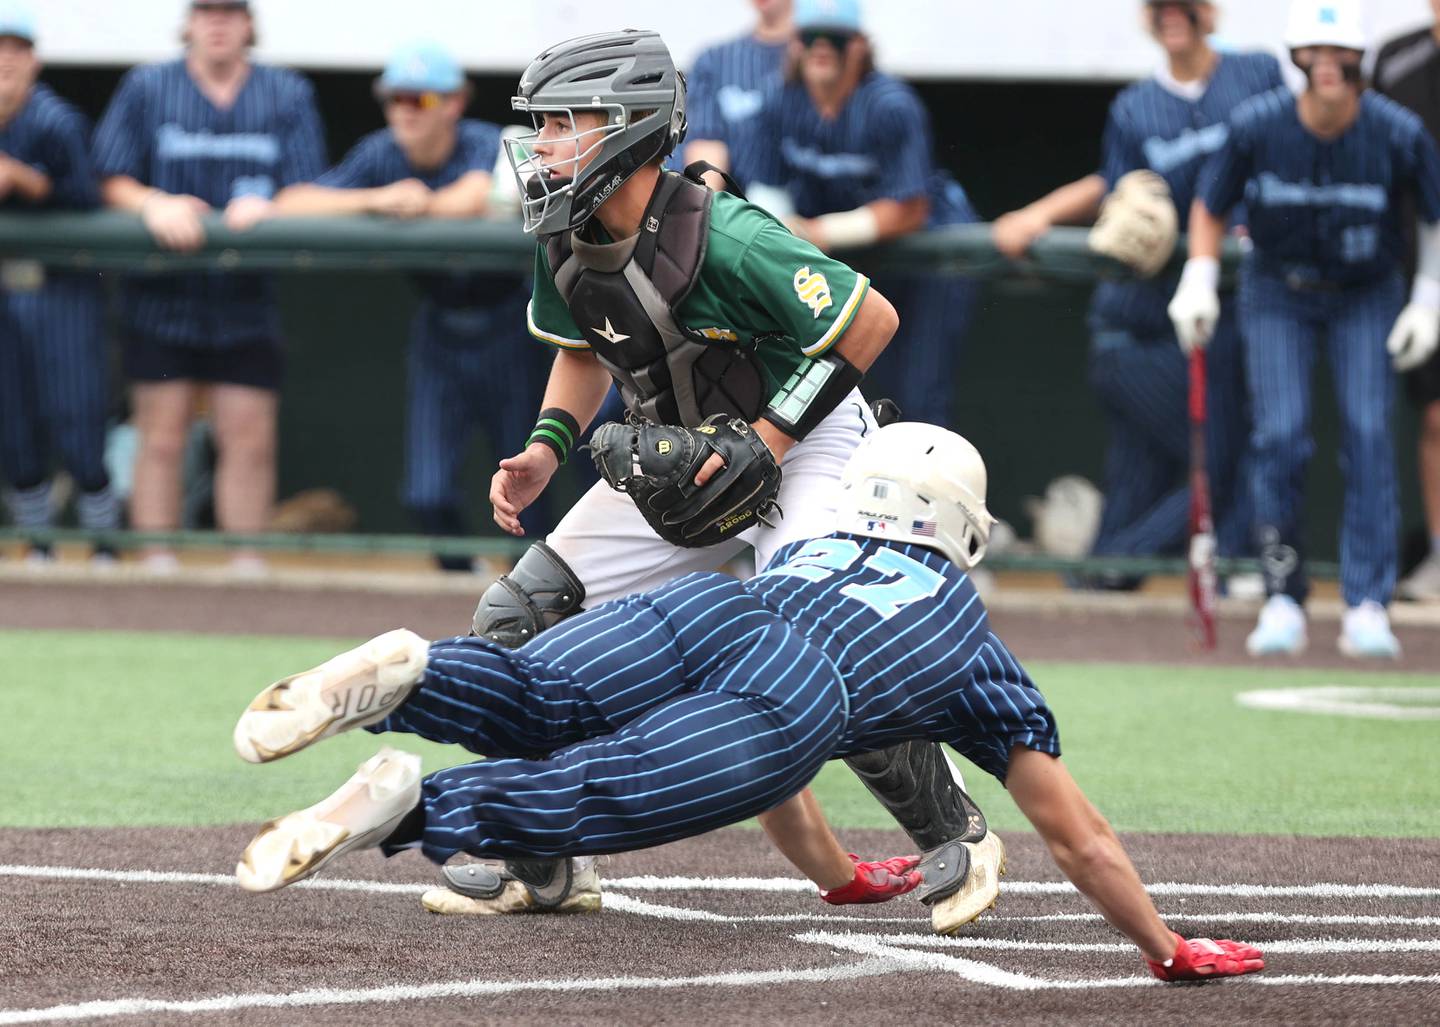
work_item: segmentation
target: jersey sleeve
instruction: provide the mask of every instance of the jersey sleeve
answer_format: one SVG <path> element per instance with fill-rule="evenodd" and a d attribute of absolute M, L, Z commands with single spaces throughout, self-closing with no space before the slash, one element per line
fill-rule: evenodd
<path fill-rule="evenodd" d="M 1243 200 L 1245 186 L 1252 173 L 1254 152 L 1254 121 L 1242 117 L 1231 117 L 1230 131 L 1224 145 L 1211 156 L 1202 167 L 1197 183 L 1196 196 L 1211 214 L 1223 218 Z"/>
<path fill-rule="evenodd" d="M 556 288 L 543 247 L 537 246 L 531 301 L 527 307 L 527 329 L 533 337 L 557 348 L 569 350 L 590 350 L 590 346 L 574 323 L 567 306 Z"/>
<path fill-rule="evenodd" d="M 326 146 L 323 125 L 316 102 L 313 87 L 307 79 L 297 75 L 292 95 L 290 115 L 285 121 L 281 146 L 280 187 L 314 181 L 324 172 L 326 163 Z"/>
<path fill-rule="evenodd" d="M 384 130 L 363 139 L 348 152 L 339 164 L 326 170 L 314 179 L 314 185 L 334 189 L 362 189 L 377 188 L 389 184 L 381 179 L 380 149 L 384 142 Z"/>
<path fill-rule="evenodd" d="M 1419 215 L 1426 223 L 1433 224 L 1440 222 L 1440 153 L 1434 140 L 1416 118 L 1408 135 L 1405 158 L 1413 184 Z"/>
<path fill-rule="evenodd" d="M 866 115 L 870 130 L 867 134 L 880 174 L 875 187 L 868 192 L 869 200 L 884 199 L 905 200 L 926 194 L 933 168 L 933 158 L 929 118 L 917 96 L 902 87 L 887 91 Z"/>
<path fill-rule="evenodd" d="M 850 326 L 869 288 L 869 279 L 768 219 L 742 253 L 733 269 L 738 286 L 749 292 L 754 303 L 781 327 L 805 356 L 816 357 L 833 346 Z"/>
<path fill-rule="evenodd" d="M 1101 173 L 1106 182 L 1107 190 L 1113 190 L 1118 180 L 1126 174 L 1145 167 L 1143 156 L 1129 127 L 1129 121 L 1119 104 L 1115 103 L 1111 106 L 1102 138 L 1102 160 Z"/>
<path fill-rule="evenodd" d="M 57 120 L 45 139 L 43 145 L 45 172 L 52 182 L 51 206 L 69 209 L 93 209 L 99 205 L 98 184 L 90 151 L 88 123 L 83 115 L 74 111 L 66 111 Z"/>
<path fill-rule="evenodd" d="M 145 87 L 142 79 L 145 69 L 134 69 L 122 79 L 96 130 L 93 142 L 93 162 L 97 173 L 103 177 L 128 176 L 143 183 L 148 181 L 150 155 L 144 141 L 146 137 L 143 130 L 145 99 Z"/>
<path fill-rule="evenodd" d="M 467 125 L 463 134 L 462 165 L 462 175 L 477 171 L 492 175 L 499 164 L 501 153 L 501 129 L 497 125 L 476 121 Z"/>
<path fill-rule="evenodd" d="M 688 126 L 688 140 L 712 140 L 725 141 L 724 124 L 720 116 L 716 90 L 715 55 L 713 51 L 706 51 L 698 57 L 688 82 L 686 92 Z"/>

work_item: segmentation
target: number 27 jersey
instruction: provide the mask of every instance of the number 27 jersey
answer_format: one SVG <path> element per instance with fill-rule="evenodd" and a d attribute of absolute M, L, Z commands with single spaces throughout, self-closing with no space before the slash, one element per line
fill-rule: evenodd
<path fill-rule="evenodd" d="M 785 619 L 836 666 L 847 683 L 850 722 L 840 754 L 880 749 L 905 740 L 928 737 L 947 740 L 979 766 L 1003 780 L 1010 750 L 1017 745 L 1060 754 L 1054 718 L 1028 674 L 990 629 L 987 612 L 968 574 L 936 552 L 916 546 L 839 533 L 783 547 L 765 571 L 746 582 L 746 589 Z"/>

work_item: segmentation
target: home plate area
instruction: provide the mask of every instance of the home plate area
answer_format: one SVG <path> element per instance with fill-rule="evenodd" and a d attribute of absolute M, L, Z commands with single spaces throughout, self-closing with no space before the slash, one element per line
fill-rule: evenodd
<path fill-rule="evenodd" d="M 1057 874 L 1033 835 L 1008 834 L 1011 870 L 997 908 L 953 939 L 931 934 L 926 909 L 909 899 L 871 907 L 830 908 L 790 873 L 757 832 L 738 829 L 608 861 L 602 915 L 451 918 L 422 913 L 417 896 L 433 879 L 422 860 L 359 854 L 312 883 L 260 898 L 242 893 L 225 871 L 246 831 L 0 831 L 0 931 L 20 942 L 0 955 L 0 1022 L 260 1023 L 505 1022 L 728 1023 L 777 1018 L 789 1022 L 880 1022 L 942 1016 L 979 1022 L 1192 1020 L 1420 1022 L 1440 997 L 1440 842 L 1130 834 L 1125 840 L 1168 923 L 1186 936 L 1235 937 L 1262 947 L 1269 967 L 1263 974 L 1191 987 L 1161 985 L 1149 977 L 1136 953 Z M 898 834 L 851 831 L 843 839 L 870 857 L 897 853 Z M 82 851 L 105 866 L 76 863 Z"/>

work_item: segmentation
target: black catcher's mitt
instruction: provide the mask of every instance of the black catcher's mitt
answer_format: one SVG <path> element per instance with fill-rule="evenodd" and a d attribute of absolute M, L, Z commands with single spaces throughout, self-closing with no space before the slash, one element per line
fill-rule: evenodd
<path fill-rule="evenodd" d="M 767 445 L 744 420 L 718 413 L 696 429 L 670 425 L 606 423 L 597 429 L 590 440 L 591 455 L 598 470 L 612 488 L 629 494 L 644 517 L 660 537 L 680 547 L 700 548 L 716 544 L 759 523 L 772 524 L 771 517 L 780 512 L 775 500 L 780 487 L 781 471 Z M 726 464 L 703 486 L 695 486 L 694 478 L 713 453 L 718 453 Z"/>

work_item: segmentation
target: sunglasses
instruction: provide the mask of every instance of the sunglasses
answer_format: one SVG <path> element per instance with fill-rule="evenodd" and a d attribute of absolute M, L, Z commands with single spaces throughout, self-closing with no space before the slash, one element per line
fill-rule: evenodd
<path fill-rule="evenodd" d="M 382 99 L 384 103 L 412 109 L 429 111 L 437 108 L 442 104 L 444 98 L 442 94 L 432 91 L 423 92 L 395 92 L 383 94 Z"/>
<path fill-rule="evenodd" d="M 199 12 L 213 12 L 236 13 L 249 11 L 249 4 L 244 0 L 236 0 L 236 2 L 204 3 L 197 3 L 192 5 L 192 10 Z"/>
<path fill-rule="evenodd" d="M 835 29 L 806 29 L 800 31 L 798 35 L 800 41 L 807 50 L 823 40 L 827 42 L 839 52 L 843 53 L 851 40 L 855 38 L 856 33 Z"/>

